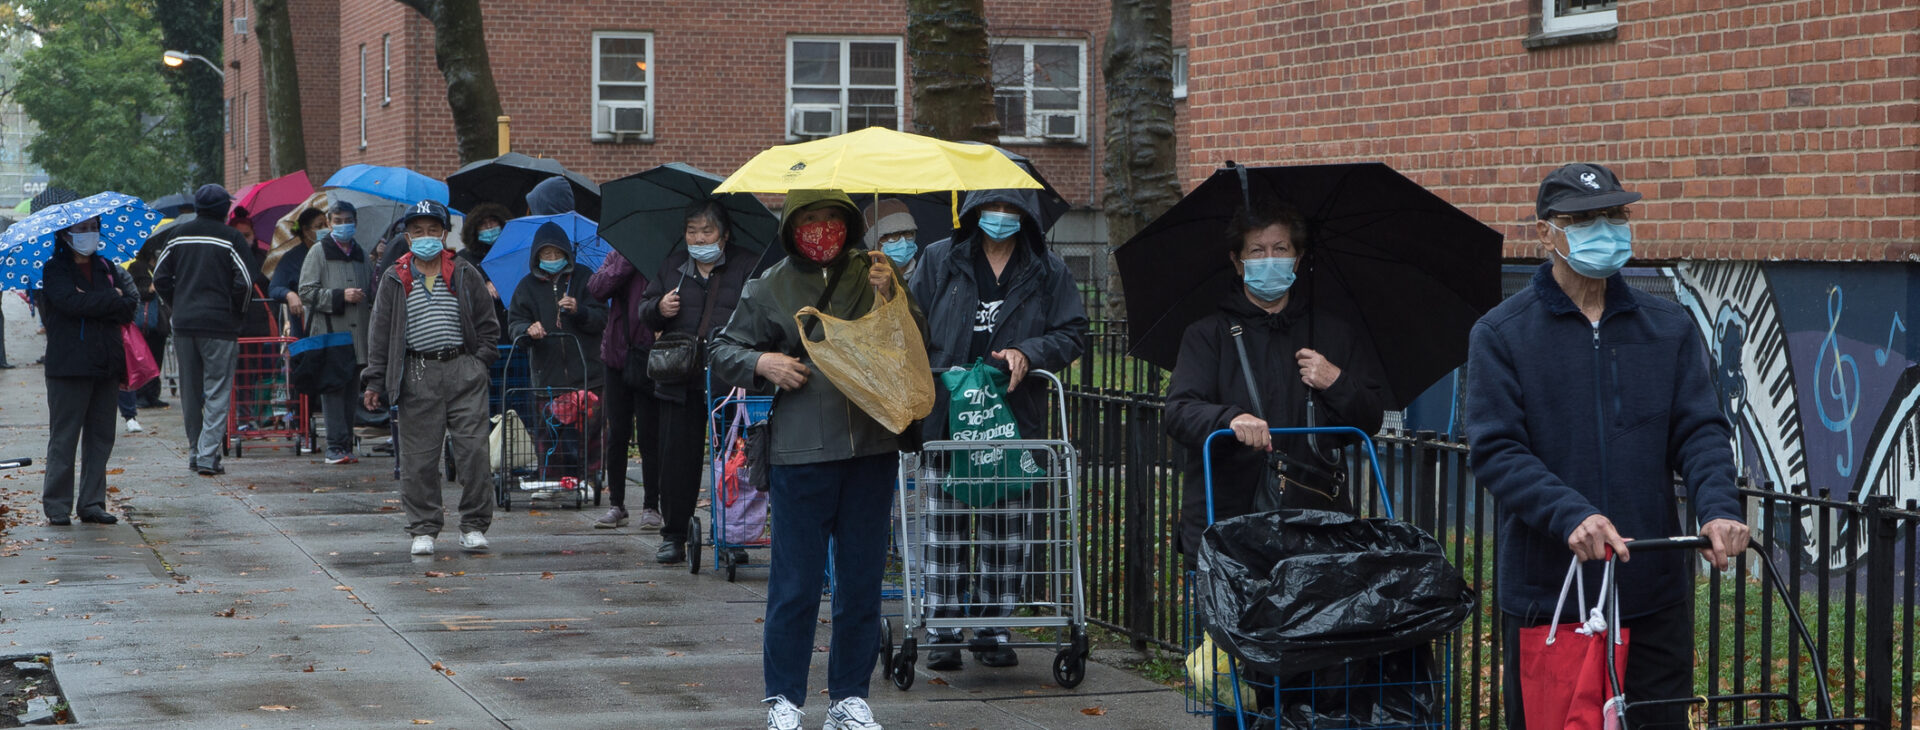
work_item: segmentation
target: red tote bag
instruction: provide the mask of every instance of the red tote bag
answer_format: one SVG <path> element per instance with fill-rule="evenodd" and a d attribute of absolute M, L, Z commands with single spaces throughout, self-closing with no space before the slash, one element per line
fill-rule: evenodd
<path fill-rule="evenodd" d="M 128 323 L 121 326 L 122 345 L 125 357 L 125 377 L 122 390 L 132 391 L 159 377 L 160 371 L 157 362 L 148 347 L 140 329 L 134 323 Z"/>
<path fill-rule="evenodd" d="M 1610 618 L 1605 611 L 1612 577 L 1612 561 L 1607 566 L 1599 603 L 1589 611 L 1584 605 L 1584 586 L 1580 576 L 1580 560 L 1575 557 L 1560 596 L 1552 623 L 1519 630 L 1519 675 L 1526 726 L 1531 730 L 1602 730 L 1618 726 L 1616 720 L 1610 724 L 1602 713 L 1605 702 L 1615 694 L 1607 672 L 1608 620 L 1618 621 L 1617 600 Z M 1571 586 L 1581 582 L 1577 595 L 1583 621 L 1563 624 L 1558 623 Z M 1616 667 L 1624 681 L 1627 664 L 1628 631 L 1621 627 L 1614 647 Z"/>

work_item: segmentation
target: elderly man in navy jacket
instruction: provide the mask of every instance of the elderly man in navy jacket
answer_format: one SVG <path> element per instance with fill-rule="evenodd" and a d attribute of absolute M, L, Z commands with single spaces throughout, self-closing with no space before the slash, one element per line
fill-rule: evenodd
<path fill-rule="evenodd" d="M 1631 256 L 1630 210 L 1642 195 L 1624 190 L 1610 169 L 1596 164 L 1569 164 L 1550 173 L 1540 186 L 1536 204 L 1538 239 L 1549 256 L 1527 287 L 1484 316 L 1470 333 L 1468 427 L 1475 478 L 1499 501 L 1500 523 L 1498 605 L 1505 614 L 1509 728 L 1525 728 L 1517 658 L 1519 627 L 1549 623 L 1572 558 L 1601 560 L 1610 548 L 1622 557 L 1618 578 L 1621 620 L 1630 633 L 1625 691 L 1629 702 L 1693 696 L 1690 569 L 1684 552 L 1631 553 L 1631 539 L 1685 534 L 1672 482 L 1676 471 L 1683 477 L 1692 512 L 1713 547 L 1700 552 L 1722 571 L 1749 541 L 1736 492 L 1729 426 L 1717 405 L 1701 339 L 1684 309 L 1629 286 L 1618 272 Z M 1683 706 L 1633 713 L 1633 727 L 1687 727 Z M 1594 605 L 1600 583 L 1596 562 L 1587 576 L 1588 605 Z"/>

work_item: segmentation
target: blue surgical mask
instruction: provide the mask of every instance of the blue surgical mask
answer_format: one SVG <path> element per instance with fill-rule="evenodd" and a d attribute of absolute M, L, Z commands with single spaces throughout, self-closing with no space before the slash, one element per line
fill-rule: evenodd
<path fill-rule="evenodd" d="M 356 227 L 354 223 L 345 223 L 341 224 L 334 224 L 331 229 L 331 235 L 336 241 L 345 242 L 352 240 L 354 236 Z"/>
<path fill-rule="evenodd" d="M 1297 259 L 1290 257 L 1269 257 L 1243 260 L 1244 270 L 1243 279 L 1248 291 L 1261 301 L 1270 302 L 1276 301 L 1285 295 L 1296 279 L 1295 265 Z"/>
<path fill-rule="evenodd" d="M 565 259 L 549 260 L 543 259 L 539 261 L 539 267 L 544 271 L 550 274 L 557 273 L 566 267 L 569 262 Z"/>
<path fill-rule="evenodd" d="M 1614 222 L 1605 218 L 1600 218 L 1590 223 L 1562 228 L 1549 222 L 1549 225 L 1566 234 L 1569 244 L 1569 254 L 1563 257 L 1575 272 L 1588 278 L 1605 279 L 1619 271 L 1631 257 L 1631 232 L 1628 224 Z"/>
<path fill-rule="evenodd" d="M 96 231 L 76 232 L 71 233 L 69 244 L 73 251 L 84 256 L 91 256 L 100 249 L 100 232 Z"/>
<path fill-rule="evenodd" d="M 882 244 L 882 251 L 897 265 L 903 265 L 913 258 L 918 249 L 915 239 L 911 237 L 906 237 L 898 240 Z"/>
<path fill-rule="evenodd" d="M 1010 238 L 1020 230 L 1020 215 L 995 211 L 981 211 L 979 219 L 979 227 L 988 238 L 995 240 L 1004 240 Z"/>
<path fill-rule="evenodd" d="M 700 263 L 712 263 L 720 258 L 721 252 L 721 247 L 719 243 L 702 245 L 697 245 L 689 243 L 686 247 L 691 258 Z"/>
<path fill-rule="evenodd" d="M 422 237 L 410 238 L 409 247 L 411 252 L 415 258 L 434 258 L 439 256 L 445 247 L 441 239 L 433 237 Z M 338 231 L 338 225 L 334 230 Z"/>
<path fill-rule="evenodd" d="M 502 228 L 490 228 L 478 231 L 476 235 L 477 239 L 480 243 L 490 245 L 496 242 L 500 236 Z"/>

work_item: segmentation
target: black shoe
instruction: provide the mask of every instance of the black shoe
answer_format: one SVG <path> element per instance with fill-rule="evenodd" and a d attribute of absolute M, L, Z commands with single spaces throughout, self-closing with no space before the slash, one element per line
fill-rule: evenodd
<path fill-rule="evenodd" d="M 95 510 L 81 513 L 80 517 L 80 521 L 84 523 L 112 525 L 118 522 L 117 517 L 103 510 Z"/>
<path fill-rule="evenodd" d="M 997 668 L 1012 667 L 1019 665 L 1017 655 L 1014 650 L 1003 646 L 995 650 L 987 652 L 976 652 L 976 661 L 984 666 Z"/>
<path fill-rule="evenodd" d="M 664 542 L 656 552 L 656 561 L 661 564 L 666 565 L 676 564 L 684 562 L 686 558 L 685 546 L 683 542 Z"/>
<path fill-rule="evenodd" d="M 171 402 L 155 399 L 150 400 L 144 400 L 137 403 L 136 407 L 140 409 L 165 409 L 171 406 Z"/>
<path fill-rule="evenodd" d="M 927 668 L 931 670 L 949 671 L 962 669 L 962 661 L 961 652 L 957 649 L 930 649 L 928 653 Z"/>
<path fill-rule="evenodd" d="M 0 369 L 14 369 L 19 367 L 9 362 L 0 361 Z"/>
<path fill-rule="evenodd" d="M 224 467 L 217 464 L 211 465 L 202 464 L 196 467 L 195 472 L 201 476 L 209 476 L 222 475 L 226 473 Z"/>
<path fill-rule="evenodd" d="M 48 519 L 49 525 L 54 526 L 71 526 L 71 519 L 63 516 L 59 517 L 49 516 Z"/>

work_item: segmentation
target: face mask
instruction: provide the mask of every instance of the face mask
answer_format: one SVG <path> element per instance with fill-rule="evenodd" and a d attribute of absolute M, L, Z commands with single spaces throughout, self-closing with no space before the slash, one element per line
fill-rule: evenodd
<path fill-rule="evenodd" d="M 795 228 L 795 245 L 803 256 L 817 264 L 824 264 L 831 261 L 839 255 L 844 246 L 847 233 L 847 225 L 838 219 L 805 224 Z"/>
<path fill-rule="evenodd" d="M 688 244 L 687 249 L 691 258 L 700 263 L 712 263 L 720 257 L 721 247 L 718 243 L 703 245 Z"/>
<path fill-rule="evenodd" d="M 490 228 L 478 231 L 476 236 L 478 241 L 482 244 L 491 245 L 496 242 L 500 236 L 502 228 Z"/>
<path fill-rule="evenodd" d="M 995 211 L 984 211 L 980 214 L 979 225 L 983 233 L 989 238 L 995 240 L 1004 240 L 1016 234 L 1020 227 L 1020 216 L 1013 214 Z"/>
<path fill-rule="evenodd" d="M 441 239 L 432 237 L 419 237 L 410 239 L 409 244 L 410 250 L 415 258 L 434 258 L 439 256 L 443 250 L 444 245 Z"/>
<path fill-rule="evenodd" d="M 539 267 L 544 271 L 550 274 L 557 273 L 566 267 L 569 263 L 566 259 L 549 260 L 543 259 L 539 261 Z"/>
<path fill-rule="evenodd" d="M 1568 237 L 1570 253 L 1563 257 L 1575 272 L 1588 278 L 1605 279 L 1618 272 L 1631 257 L 1631 234 L 1628 224 L 1617 224 L 1603 218 L 1586 225 L 1561 228 L 1549 222 L 1550 226 L 1563 232 Z"/>
<path fill-rule="evenodd" d="M 336 241 L 343 242 L 349 241 L 353 239 L 356 227 L 354 223 L 347 223 L 343 224 L 335 224 L 331 229 L 331 235 Z"/>
<path fill-rule="evenodd" d="M 909 237 L 890 242 L 884 243 L 881 250 L 897 265 L 905 265 L 917 252 L 917 245 L 914 238 Z"/>
<path fill-rule="evenodd" d="M 1273 302 L 1284 296 L 1296 279 L 1295 266 L 1296 258 L 1271 257 L 1270 258 L 1248 259 L 1243 261 L 1244 269 L 1243 279 L 1249 292 L 1262 301 Z"/>
<path fill-rule="evenodd" d="M 84 256 L 91 256 L 100 249 L 100 235 L 98 231 L 89 231 L 87 232 L 71 232 L 70 246 L 75 252 Z"/>

